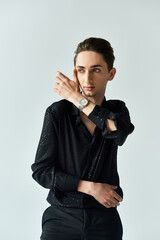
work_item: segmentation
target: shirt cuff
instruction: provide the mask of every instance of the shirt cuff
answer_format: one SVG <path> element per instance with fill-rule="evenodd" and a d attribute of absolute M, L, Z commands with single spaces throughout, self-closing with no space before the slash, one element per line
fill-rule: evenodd
<path fill-rule="evenodd" d="M 112 112 L 108 109 L 102 107 L 98 105 L 96 105 L 92 111 L 88 116 L 89 119 L 96 124 L 96 126 L 102 130 L 102 135 L 107 138 L 117 138 L 118 136 L 118 130 L 112 131 L 107 130 L 107 124 L 106 120 L 109 119 L 113 120 L 115 124 L 116 128 L 117 127 L 116 116 L 116 114 Z"/>
<path fill-rule="evenodd" d="M 115 120 L 115 114 L 107 109 L 102 107 L 98 105 L 96 105 L 92 111 L 88 116 L 89 119 L 97 125 L 101 129 L 103 128 L 103 124 L 104 122 L 107 118 L 113 120 Z"/>

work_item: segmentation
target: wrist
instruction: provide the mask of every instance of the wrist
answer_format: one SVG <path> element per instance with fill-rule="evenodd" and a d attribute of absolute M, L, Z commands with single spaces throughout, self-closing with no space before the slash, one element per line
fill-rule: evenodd
<path fill-rule="evenodd" d="M 79 108 L 79 104 L 80 100 L 85 98 L 80 92 L 79 94 L 72 96 L 71 101 L 77 108 Z"/>
<path fill-rule="evenodd" d="M 94 187 L 94 182 L 84 180 L 80 180 L 78 186 L 77 191 L 85 193 L 89 195 L 93 195 L 92 194 Z"/>

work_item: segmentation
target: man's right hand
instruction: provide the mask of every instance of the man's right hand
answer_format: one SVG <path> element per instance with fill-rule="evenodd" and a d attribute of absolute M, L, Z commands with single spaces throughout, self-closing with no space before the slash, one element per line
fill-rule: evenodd
<path fill-rule="evenodd" d="M 121 201 L 123 200 L 121 196 L 116 193 L 115 189 L 117 189 L 117 186 L 109 185 L 111 184 L 93 182 L 82 180 L 80 180 L 79 183 L 77 191 L 83 192 L 92 196 L 101 204 L 108 208 L 119 206 Z"/>

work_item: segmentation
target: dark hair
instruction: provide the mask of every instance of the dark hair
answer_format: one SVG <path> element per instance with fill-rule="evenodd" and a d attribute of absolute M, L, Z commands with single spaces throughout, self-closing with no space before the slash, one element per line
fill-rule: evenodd
<path fill-rule="evenodd" d="M 91 37 L 84 40 L 84 41 L 79 43 L 75 52 L 74 63 L 74 67 L 76 63 L 76 59 L 78 54 L 83 51 L 93 51 L 102 54 L 103 57 L 108 66 L 108 70 L 110 71 L 113 67 L 113 65 L 115 58 L 113 49 L 111 45 L 107 40 L 100 38 Z"/>

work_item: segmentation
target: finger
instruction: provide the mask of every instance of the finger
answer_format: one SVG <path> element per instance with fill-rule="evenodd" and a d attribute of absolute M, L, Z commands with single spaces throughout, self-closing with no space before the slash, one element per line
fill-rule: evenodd
<path fill-rule="evenodd" d="M 106 199 L 107 204 L 108 204 L 112 207 L 118 206 L 121 204 L 113 197 L 109 197 L 111 198 Z"/>
<path fill-rule="evenodd" d="M 106 203 L 110 206 L 114 205 L 112 204 L 114 203 L 110 200 L 106 200 L 108 201 Z"/>
<path fill-rule="evenodd" d="M 111 208 L 111 206 L 107 204 L 104 206 L 107 208 Z"/>
<path fill-rule="evenodd" d="M 67 79 L 69 78 L 60 72 L 58 71 L 55 73 L 57 74 L 59 78 L 63 80 Z"/>
<path fill-rule="evenodd" d="M 117 206 L 119 206 L 120 205 L 119 201 L 118 201 L 114 198 L 113 197 L 111 201 L 112 205 Z"/>
<path fill-rule="evenodd" d="M 75 67 L 73 70 L 73 80 L 78 86 L 79 84 L 78 78 L 77 75 L 77 71 Z"/>
<path fill-rule="evenodd" d="M 54 88 L 53 91 L 59 94 L 59 90 L 56 88 Z"/>
<path fill-rule="evenodd" d="M 63 82 L 63 80 L 57 76 L 55 77 L 55 81 L 59 83 Z"/>
<path fill-rule="evenodd" d="M 122 201 L 123 201 L 122 197 L 119 195 L 114 191 L 113 196 L 114 198 L 121 202 Z"/>
<path fill-rule="evenodd" d="M 113 189 L 117 189 L 117 186 L 111 185 L 109 186 Z"/>
<path fill-rule="evenodd" d="M 110 204 L 106 203 L 102 204 L 107 208 L 111 208 Z"/>
<path fill-rule="evenodd" d="M 59 86 L 59 83 L 54 83 L 54 85 L 58 90 Z"/>

